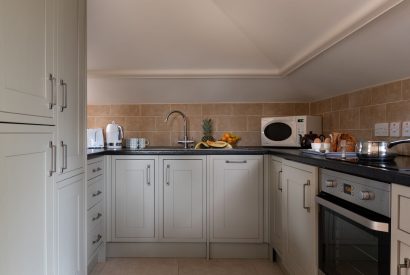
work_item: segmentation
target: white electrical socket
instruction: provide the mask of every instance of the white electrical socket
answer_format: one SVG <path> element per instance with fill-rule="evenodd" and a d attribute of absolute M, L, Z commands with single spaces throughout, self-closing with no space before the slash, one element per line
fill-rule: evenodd
<path fill-rule="evenodd" d="M 389 136 L 389 123 L 376 123 L 375 126 L 375 136 L 379 136 L 384 137 Z"/>
<path fill-rule="evenodd" d="M 401 123 L 399 122 L 391 122 L 390 125 L 390 136 L 393 137 L 400 137 L 400 133 Z"/>
<path fill-rule="evenodd" d="M 402 123 L 402 136 L 405 137 L 410 137 L 410 121 L 406 121 Z"/>

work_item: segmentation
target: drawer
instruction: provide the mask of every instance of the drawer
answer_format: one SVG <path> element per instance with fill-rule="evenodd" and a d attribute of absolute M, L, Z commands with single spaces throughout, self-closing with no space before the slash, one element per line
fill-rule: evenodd
<path fill-rule="evenodd" d="M 99 224 L 100 221 L 104 220 L 103 213 L 103 201 L 101 201 L 99 202 L 87 212 L 87 229 L 89 233 L 97 224 Z"/>
<path fill-rule="evenodd" d="M 103 161 L 99 161 L 97 162 L 88 164 L 87 167 L 87 180 L 89 180 L 103 174 L 104 170 Z"/>
<path fill-rule="evenodd" d="M 99 177 L 93 179 L 88 182 L 89 184 L 87 190 L 87 209 L 89 209 L 95 205 L 100 201 L 102 200 L 104 195 L 103 184 L 103 176 L 99 176 Z"/>
<path fill-rule="evenodd" d="M 95 251 L 103 241 L 103 225 L 102 221 L 100 221 L 97 226 L 95 226 L 92 230 L 88 232 L 87 239 L 87 258 L 90 258 Z"/>

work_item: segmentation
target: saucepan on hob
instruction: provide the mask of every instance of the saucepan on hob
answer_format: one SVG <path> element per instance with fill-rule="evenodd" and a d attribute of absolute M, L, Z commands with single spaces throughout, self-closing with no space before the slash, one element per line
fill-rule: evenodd
<path fill-rule="evenodd" d="M 397 154 L 393 152 L 389 149 L 396 145 L 403 143 L 410 143 L 410 139 L 402 139 L 404 140 L 399 140 L 391 142 L 383 141 L 361 141 L 357 143 L 356 147 L 357 156 L 359 160 L 370 161 L 391 161 L 395 158 Z"/>

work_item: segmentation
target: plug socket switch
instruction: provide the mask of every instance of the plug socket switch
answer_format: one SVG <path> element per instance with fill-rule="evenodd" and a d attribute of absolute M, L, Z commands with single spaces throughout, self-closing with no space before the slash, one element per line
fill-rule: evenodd
<path fill-rule="evenodd" d="M 406 121 L 402 123 L 402 136 L 405 137 L 410 137 L 410 121 Z"/>
<path fill-rule="evenodd" d="M 390 136 L 393 137 L 400 137 L 401 123 L 399 122 L 391 122 L 390 125 Z"/>
<path fill-rule="evenodd" d="M 375 136 L 378 136 L 385 137 L 389 136 L 389 123 L 377 123 L 376 122 L 374 132 L 375 130 Z"/>

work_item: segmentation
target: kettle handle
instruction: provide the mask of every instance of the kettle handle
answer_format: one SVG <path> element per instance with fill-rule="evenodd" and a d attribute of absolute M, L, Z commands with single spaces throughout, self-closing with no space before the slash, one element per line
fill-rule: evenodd
<path fill-rule="evenodd" d="M 117 126 L 119 130 L 119 140 L 122 140 L 124 138 L 124 134 L 123 127 L 119 125 Z"/>

